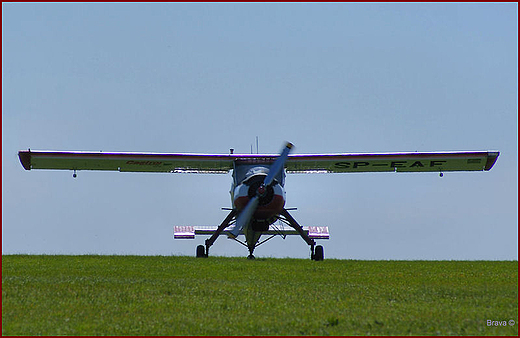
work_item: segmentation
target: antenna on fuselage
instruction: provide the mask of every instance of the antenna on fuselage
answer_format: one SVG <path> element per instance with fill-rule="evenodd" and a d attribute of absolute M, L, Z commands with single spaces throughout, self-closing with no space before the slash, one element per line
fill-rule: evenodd
<path fill-rule="evenodd" d="M 259 152 L 259 145 L 258 145 L 259 143 L 258 136 L 256 136 L 256 154 L 260 153 Z M 249 145 L 251 146 L 251 154 L 253 154 L 253 144 Z"/>

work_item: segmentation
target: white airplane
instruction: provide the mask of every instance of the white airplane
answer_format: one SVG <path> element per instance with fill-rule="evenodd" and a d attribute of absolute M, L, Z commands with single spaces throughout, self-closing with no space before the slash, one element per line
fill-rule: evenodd
<path fill-rule="evenodd" d="M 428 152 L 312 154 L 289 154 L 293 147 L 292 143 L 287 143 L 279 155 L 265 154 L 234 154 L 231 148 L 229 154 L 148 153 L 122 152 L 44 151 L 19 151 L 19 159 L 26 170 L 41 169 L 73 170 L 73 178 L 79 170 L 104 170 L 126 172 L 203 173 L 228 173 L 232 170 L 231 207 L 227 216 L 219 226 L 202 227 L 198 226 L 174 226 L 174 238 L 179 239 L 193 238 L 197 235 L 211 235 L 205 242 L 205 246 L 199 245 L 196 251 L 196 257 L 208 257 L 209 249 L 220 235 L 226 235 L 249 248 L 249 258 L 254 258 L 253 252 L 256 247 L 277 235 L 300 235 L 311 248 L 311 259 L 318 261 L 325 259 L 322 245 L 316 245 L 316 239 L 329 239 L 328 227 L 316 226 L 303 227 L 293 218 L 285 207 L 286 197 L 284 186 L 286 173 L 334 173 L 367 172 L 438 172 L 442 178 L 444 172 L 455 171 L 490 171 L 499 156 L 499 151 Z M 240 235 L 245 235 L 245 242 L 236 239 Z M 271 236 L 260 242 L 262 235 Z"/>

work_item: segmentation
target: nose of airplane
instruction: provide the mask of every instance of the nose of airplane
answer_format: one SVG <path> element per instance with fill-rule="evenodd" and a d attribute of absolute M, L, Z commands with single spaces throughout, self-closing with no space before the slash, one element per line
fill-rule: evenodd
<path fill-rule="evenodd" d="M 260 203 L 260 199 L 262 196 L 260 192 L 261 188 L 265 189 L 265 187 L 270 186 L 275 181 L 275 177 L 283 170 L 284 166 L 289 154 L 293 147 L 293 143 L 287 142 L 281 153 L 275 161 L 270 167 L 268 172 L 258 190 L 256 195 L 250 199 L 246 206 L 240 213 L 237 218 L 234 228 L 229 232 L 229 236 L 233 238 L 237 237 L 240 232 L 251 220 L 254 214 Z"/>

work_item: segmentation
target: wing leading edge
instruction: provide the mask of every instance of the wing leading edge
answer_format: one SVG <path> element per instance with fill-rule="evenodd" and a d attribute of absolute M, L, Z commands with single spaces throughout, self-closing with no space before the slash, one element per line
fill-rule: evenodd
<path fill-rule="evenodd" d="M 227 173 L 234 167 L 234 163 L 261 164 L 271 164 L 278 155 L 236 154 L 225 155 L 221 154 L 152 153 L 120 152 L 47 151 L 34 151 L 28 150 L 19 152 L 20 161 L 26 170 L 37 169 L 76 170 L 99 170 L 129 172 L 218 173 Z M 286 165 L 287 173 L 336 173 L 359 172 L 411 172 L 488 171 L 493 167 L 499 155 L 499 151 L 473 151 L 471 152 L 434 152 L 392 153 L 366 153 L 289 155 Z"/>

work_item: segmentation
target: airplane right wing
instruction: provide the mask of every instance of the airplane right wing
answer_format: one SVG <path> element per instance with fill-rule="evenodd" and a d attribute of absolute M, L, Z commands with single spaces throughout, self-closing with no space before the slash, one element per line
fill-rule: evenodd
<path fill-rule="evenodd" d="M 19 152 L 20 161 L 26 170 L 37 169 L 72 170 L 95 170 L 129 172 L 147 172 L 180 173 L 184 172 L 189 173 L 228 173 L 233 167 L 233 162 L 235 158 L 230 155 L 206 154 L 166 153 L 109 152 L 67 151 L 50 151 L 28 150 Z"/>

